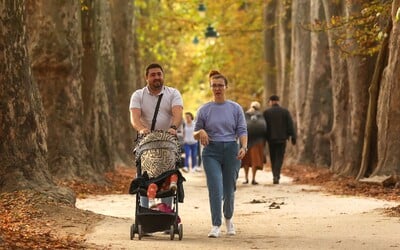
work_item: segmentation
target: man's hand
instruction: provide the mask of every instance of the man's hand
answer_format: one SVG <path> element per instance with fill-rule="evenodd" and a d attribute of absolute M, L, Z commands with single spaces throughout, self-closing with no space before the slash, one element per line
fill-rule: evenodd
<path fill-rule="evenodd" d="M 140 135 L 146 135 L 151 132 L 150 131 L 148 128 L 142 128 L 144 129 L 140 129 L 139 132 Z"/>
<path fill-rule="evenodd" d="M 170 133 L 174 135 L 177 135 L 177 130 L 173 128 L 169 128 L 168 131 Z"/>
<path fill-rule="evenodd" d="M 291 143 L 292 145 L 296 145 L 296 138 L 292 137 L 291 138 Z"/>

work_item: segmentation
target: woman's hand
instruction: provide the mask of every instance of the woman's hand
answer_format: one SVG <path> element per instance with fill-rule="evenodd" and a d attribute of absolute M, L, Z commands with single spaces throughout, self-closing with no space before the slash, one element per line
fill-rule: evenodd
<path fill-rule="evenodd" d="M 242 160 L 245 155 L 247 151 L 246 149 L 242 147 L 242 148 L 239 149 L 237 157 L 238 160 Z"/>
<path fill-rule="evenodd" d="M 207 132 L 203 129 L 202 128 L 199 132 L 199 140 L 201 144 L 201 145 L 205 146 L 209 144 L 209 138 Z"/>

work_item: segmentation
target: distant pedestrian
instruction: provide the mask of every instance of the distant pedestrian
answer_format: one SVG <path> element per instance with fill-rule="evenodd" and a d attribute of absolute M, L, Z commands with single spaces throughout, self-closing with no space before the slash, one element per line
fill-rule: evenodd
<path fill-rule="evenodd" d="M 199 142 L 194 138 L 194 121 L 193 123 L 194 118 L 193 114 L 190 112 L 185 112 L 185 122 L 183 128 L 183 136 L 184 148 L 185 158 L 183 171 L 188 172 L 189 172 L 190 168 L 189 163 L 191 163 L 191 172 L 200 171 L 200 167 L 198 166 L 198 162 L 197 162 Z"/>
<path fill-rule="evenodd" d="M 270 107 L 263 112 L 263 115 L 266 121 L 267 125 L 267 138 L 269 149 L 271 164 L 272 171 L 273 175 L 273 184 L 279 184 L 281 170 L 284 158 L 285 151 L 286 147 L 286 142 L 291 136 L 291 141 L 292 145 L 296 145 L 296 133 L 294 127 L 292 118 L 289 111 L 279 105 L 279 97 L 275 95 L 269 96 L 269 103 Z"/>
<path fill-rule="evenodd" d="M 251 184 L 256 185 L 259 183 L 256 180 L 256 174 L 257 170 L 262 170 L 264 165 L 266 136 L 267 130 L 266 122 L 260 109 L 261 106 L 259 102 L 253 101 L 248 109 L 245 114 L 247 126 L 248 136 L 248 145 L 249 149 L 245 156 L 242 160 L 242 167 L 245 172 L 245 180 L 243 184 L 249 184 L 249 180 L 248 176 L 250 167 L 252 170 L 252 179 Z"/>

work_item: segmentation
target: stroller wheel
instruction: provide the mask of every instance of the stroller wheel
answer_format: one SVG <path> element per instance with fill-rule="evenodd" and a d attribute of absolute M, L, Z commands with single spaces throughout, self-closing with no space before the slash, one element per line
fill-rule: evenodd
<path fill-rule="evenodd" d="M 140 241 L 143 236 L 143 233 L 142 226 L 140 223 L 138 226 L 138 238 Z"/>
<path fill-rule="evenodd" d="M 174 234 L 175 236 L 174 229 L 174 225 L 171 225 L 170 228 L 170 240 L 174 240 Z"/>
<path fill-rule="evenodd" d="M 135 236 L 135 224 L 132 224 L 130 228 L 130 239 L 133 240 Z"/>
<path fill-rule="evenodd" d="M 179 224 L 178 227 L 179 240 L 182 240 L 183 234 L 183 225 L 181 224 Z"/>

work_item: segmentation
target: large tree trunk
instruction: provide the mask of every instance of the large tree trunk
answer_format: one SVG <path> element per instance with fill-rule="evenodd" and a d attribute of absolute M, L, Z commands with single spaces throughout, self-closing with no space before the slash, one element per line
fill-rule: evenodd
<path fill-rule="evenodd" d="M 311 32 L 310 44 L 311 44 L 310 56 L 309 77 L 306 95 L 304 99 L 303 120 L 302 118 L 298 143 L 298 161 L 304 163 L 312 163 L 321 166 L 330 166 L 330 147 L 328 134 L 331 128 L 331 120 L 332 112 L 331 108 L 332 102 L 330 80 L 331 73 L 330 70 L 329 58 L 328 43 L 326 33 L 318 32 Z M 310 23 L 313 24 L 314 20 L 324 20 L 324 13 L 321 0 L 312 0 L 310 8 Z M 306 71 L 307 67 L 303 69 Z"/>
<path fill-rule="evenodd" d="M 400 30 L 400 22 L 396 20 L 396 12 L 400 6 L 400 0 L 394 0 L 392 6 L 392 12 L 393 28 L 390 35 L 389 48 L 389 54 L 388 65 L 384 71 L 378 101 L 378 114 L 377 118 L 378 132 L 378 166 L 372 175 L 391 174 L 395 173 L 399 176 L 400 172 L 400 116 L 399 112 L 400 108 Z"/>
<path fill-rule="evenodd" d="M 296 125 L 299 137 L 298 141 L 302 140 L 301 135 L 305 134 L 305 129 L 302 123 L 304 118 L 304 104 L 309 81 L 309 71 L 304 69 L 309 69 L 310 65 L 310 56 L 311 52 L 310 39 L 310 31 L 304 28 L 305 25 L 309 24 L 310 10 L 310 4 L 309 0 L 292 1 L 292 28 L 291 67 L 293 70 L 290 82 L 290 89 L 289 96 L 282 97 L 282 105 L 285 106 L 286 102 L 288 108 L 294 116 L 294 121 Z M 288 151 L 288 157 L 289 162 L 295 159 L 294 151 Z M 299 142 L 298 145 L 304 145 L 304 142 Z"/>
<path fill-rule="evenodd" d="M 291 17 L 291 9 L 289 3 L 282 1 L 277 1 L 277 8 L 275 16 L 276 27 L 275 30 L 275 42 L 276 70 L 276 79 L 277 89 L 275 93 L 279 96 L 283 97 L 288 96 L 290 91 L 289 86 L 291 72 L 290 71 L 290 62 L 291 40 L 291 31 L 290 27 Z M 282 105 L 287 106 L 288 104 L 288 98 L 283 100 Z"/>
<path fill-rule="evenodd" d="M 29 52 L 32 59 L 31 63 L 32 71 L 40 90 L 47 119 L 49 135 L 47 141 L 49 153 L 48 163 L 52 174 L 62 179 L 74 179 L 78 177 L 86 179 L 92 179 L 96 177 L 90 164 L 90 156 L 84 140 L 83 125 L 83 106 L 81 94 L 81 59 L 83 50 L 81 36 L 81 6 L 79 1 L 27 1 L 29 44 Z"/>
<path fill-rule="evenodd" d="M 347 67 L 346 62 L 340 57 L 340 53 L 338 49 L 335 45 L 336 35 L 334 30 L 327 30 L 328 35 L 330 66 L 331 64 L 331 78 L 333 110 L 333 122 L 332 129 L 330 133 L 331 159 L 331 165 L 330 167 L 333 172 L 338 172 L 346 163 L 346 150 L 347 126 L 349 117 L 348 112 L 350 112 L 348 104 L 349 97 L 348 96 L 349 90 L 348 86 Z M 341 3 L 337 3 L 329 0 L 323 0 L 326 22 L 330 23 L 332 16 L 341 16 L 343 12 L 343 7 Z"/>
<path fill-rule="evenodd" d="M 361 162 L 364 132 L 368 102 L 368 88 L 372 78 L 373 69 L 373 65 L 376 60 L 375 56 L 368 56 L 350 55 L 347 59 L 348 82 L 349 89 L 348 110 L 347 115 L 349 116 L 346 120 L 348 120 L 345 156 L 345 165 L 342 165 L 338 173 L 345 175 L 349 175 L 354 176 L 358 173 Z M 359 3 L 351 2 L 352 1 L 346 3 L 346 13 L 347 17 L 356 15 L 361 12 L 361 7 Z M 346 32 L 351 34 L 356 31 L 351 28 Z M 352 45 L 356 43 L 353 41 L 349 40 Z"/>
<path fill-rule="evenodd" d="M 360 170 L 357 176 L 357 179 L 360 179 L 364 177 L 370 176 L 373 171 L 377 166 L 377 125 L 376 121 L 377 113 L 378 99 L 381 83 L 383 72 L 388 62 L 389 39 L 392 28 L 392 23 L 393 22 L 389 21 L 386 31 L 387 35 L 384 39 L 382 43 L 380 51 L 376 61 L 375 66 L 373 77 L 369 89 L 369 101 L 364 137 L 363 150 L 361 163 Z"/>
<path fill-rule="evenodd" d="M 132 147 L 134 135 L 133 130 L 130 124 L 130 118 L 128 109 L 130 98 L 130 93 L 137 88 L 136 83 L 135 53 L 135 47 L 131 44 L 134 39 L 134 21 L 133 16 L 134 8 L 133 1 L 129 0 L 111 0 L 111 10 L 113 29 L 113 46 L 115 54 L 115 61 L 117 88 L 117 92 L 116 105 L 117 109 L 116 126 L 114 129 L 116 131 L 117 147 L 116 146 L 118 159 L 122 164 L 128 164 L 132 165 L 132 160 L 130 156 L 132 152 Z"/>
<path fill-rule="evenodd" d="M 93 0 L 95 1 L 83 1 L 83 4 L 87 6 L 87 10 L 82 12 L 82 37 L 84 49 L 84 53 L 82 69 L 82 74 L 84 82 L 82 88 L 82 94 L 84 102 L 84 126 L 86 133 L 86 142 L 91 156 L 93 156 L 92 163 L 97 172 L 102 173 L 113 169 L 115 158 L 115 141 L 113 127 L 116 127 L 115 122 L 116 109 L 115 105 L 116 101 L 115 73 L 113 52 L 113 48 L 111 40 L 111 26 L 110 5 L 108 1 Z"/>
<path fill-rule="evenodd" d="M 276 4 L 276 0 L 271 0 L 265 5 L 264 14 L 264 23 L 265 27 L 264 36 L 265 58 L 265 65 L 266 63 L 265 70 L 266 68 L 265 77 L 264 100 L 266 100 L 269 96 L 273 94 L 277 94 L 278 90 L 277 83 L 276 64 L 275 60 L 276 38 L 274 30 L 275 28 L 275 20 Z"/>
<path fill-rule="evenodd" d="M 0 146 L 0 192 L 30 189 L 48 192 L 50 196 L 59 196 L 73 204 L 74 198 L 72 192 L 56 187 L 49 173 L 47 164 L 46 121 L 38 89 L 31 76 L 27 51 L 26 40 L 25 11 L 25 1 L 0 1 L 0 29 L 3 33 L 0 37 L 0 46 L 3 50 L 0 54 L 0 60 L 4 66 L 0 67 L 0 135 L 1 139 Z"/>

